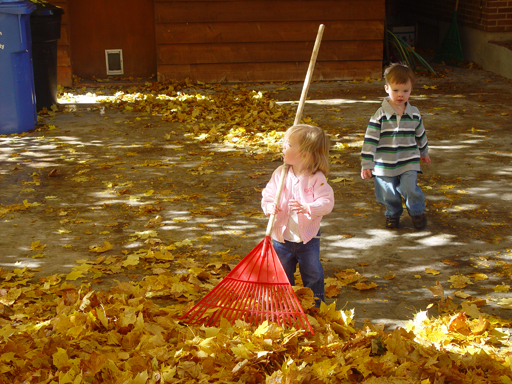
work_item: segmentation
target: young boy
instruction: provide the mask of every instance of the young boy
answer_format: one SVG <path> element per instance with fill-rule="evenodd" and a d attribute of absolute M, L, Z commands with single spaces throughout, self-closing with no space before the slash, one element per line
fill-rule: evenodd
<path fill-rule="evenodd" d="M 408 102 L 414 83 L 414 73 L 408 66 L 401 64 L 393 64 L 384 71 L 385 83 L 385 89 L 389 96 L 384 99 L 381 106 L 371 118 L 365 136 L 361 153 L 362 167 L 361 178 L 366 179 L 375 176 L 375 192 L 377 201 L 386 207 L 386 228 L 398 228 L 400 217 L 403 211 L 402 204 L 402 196 L 405 201 L 408 212 L 416 229 L 423 229 L 427 223 L 425 212 L 425 197 L 417 182 L 417 173 L 421 171 L 420 160 L 430 166 L 431 162 L 428 152 L 428 142 L 419 110 Z"/>

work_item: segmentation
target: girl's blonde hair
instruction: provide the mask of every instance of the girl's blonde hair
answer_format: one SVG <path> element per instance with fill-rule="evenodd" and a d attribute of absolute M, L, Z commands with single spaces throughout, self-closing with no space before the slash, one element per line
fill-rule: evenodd
<path fill-rule="evenodd" d="M 318 127 L 304 124 L 300 124 L 289 127 L 284 136 L 284 142 L 288 141 L 293 136 L 300 145 L 299 150 L 301 155 L 305 162 L 305 171 L 311 174 L 315 174 L 318 171 L 322 171 L 324 175 L 328 174 L 330 169 L 329 160 L 330 140 L 326 133 Z"/>

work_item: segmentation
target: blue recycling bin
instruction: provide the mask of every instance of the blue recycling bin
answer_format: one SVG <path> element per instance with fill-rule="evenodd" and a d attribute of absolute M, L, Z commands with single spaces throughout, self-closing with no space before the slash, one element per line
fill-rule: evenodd
<path fill-rule="evenodd" d="M 32 2 L 24 1 L 0 0 L 0 134 L 9 134 L 26 132 L 34 128 L 37 123 L 36 100 L 32 62 L 30 20 L 30 14 L 37 7 Z"/>

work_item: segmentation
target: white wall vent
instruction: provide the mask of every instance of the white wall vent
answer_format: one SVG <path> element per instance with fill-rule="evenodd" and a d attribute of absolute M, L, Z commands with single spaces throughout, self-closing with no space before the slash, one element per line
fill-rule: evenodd
<path fill-rule="evenodd" d="M 123 66 L 123 62 L 122 49 L 114 49 L 110 50 L 105 50 L 107 75 L 120 75 L 124 74 Z"/>

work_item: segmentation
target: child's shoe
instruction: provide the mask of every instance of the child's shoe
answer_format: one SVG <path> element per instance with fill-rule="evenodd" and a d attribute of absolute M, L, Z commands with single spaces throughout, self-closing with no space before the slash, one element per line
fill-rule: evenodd
<path fill-rule="evenodd" d="M 414 227 L 419 230 L 420 230 L 426 227 L 427 221 L 426 215 L 423 212 L 422 214 L 415 216 L 411 216 L 413 223 Z"/>
<path fill-rule="evenodd" d="M 386 219 L 386 228 L 394 229 L 399 227 L 399 224 L 400 218 L 396 218 L 388 217 Z"/>

